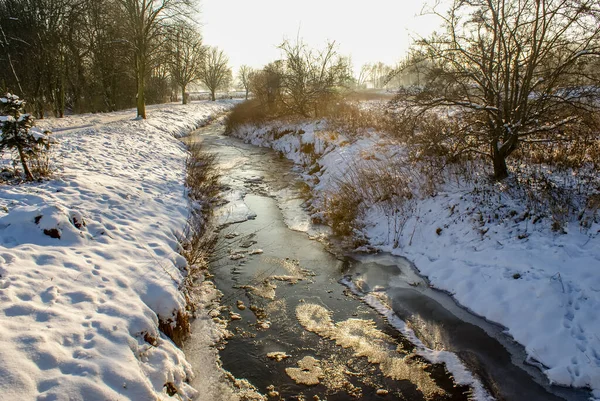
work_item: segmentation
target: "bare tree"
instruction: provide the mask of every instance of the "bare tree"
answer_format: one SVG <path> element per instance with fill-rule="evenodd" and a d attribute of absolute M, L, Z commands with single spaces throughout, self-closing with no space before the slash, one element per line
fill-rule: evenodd
<path fill-rule="evenodd" d="M 146 92 L 137 97 L 140 103 L 165 101 L 165 88 L 171 79 L 169 72 L 169 61 L 166 43 L 168 38 L 165 27 L 186 18 L 183 13 L 195 0 L 0 0 L 0 64 L 8 66 L 0 69 L 0 82 L 10 91 L 28 99 L 27 110 L 42 119 L 48 110 L 61 117 L 67 108 L 74 112 L 99 111 L 108 111 L 132 107 L 136 104 L 135 93 L 143 86 Z"/>
<path fill-rule="evenodd" d="M 224 52 L 216 47 L 211 47 L 207 49 L 203 64 L 200 69 L 200 81 L 207 87 L 211 94 L 211 100 L 216 101 L 216 90 L 228 88 L 232 79 L 232 72 L 228 65 L 229 61 Z"/>
<path fill-rule="evenodd" d="M 50 106 L 55 116 L 62 117 L 64 113 L 65 103 L 66 63 L 68 49 L 66 41 L 69 36 L 69 27 L 73 25 L 85 3 L 81 0 L 1 0 L 0 5 L 0 25 L 2 32 L 1 42 L 3 51 L 0 55 L 0 62 L 8 67 L 0 69 L 0 80 L 4 81 L 32 101 L 37 116 L 43 119 L 46 105 Z M 11 65 L 19 71 L 11 69 Z"/>
<path fill-rule="evenodd" d="M 283 60 L 278 60 L 268 64 L 262 69 L 251 73 L 249 77 L 249 81 L 250 88 L 256 100 L 271 114 L 278 114 L 280 105 L 281 105 L 282 91 L 282 78 L 284 74 Z"/>
<path fill-rule="evenodd" d="M 423 90 L 409 98 L 411 106 L 423 115 L 429 110 L 447 106 L 464 117 L 460 119 L 460 134 L 467 145 L 466 151 L 483 152 L 492 160 L 495 179 L 502 179 L 508 176 L 506 160 L 518 147 L 521 142 L 564 140 L 571 131 L 581 127 L 586 115 L 596 107 L 599 94 L 586 66 L 599 51 L 600 28 L 597 19 L 599 3 L 595 0 L 455 0 L 446 15 L 441 13 L 445 32 L 420 41 L 420 57 L 414 58 L 421 68 L 427 70 L 427 81 Z"/>
<path fill-rule="evenodd" d="M 379 62 L 372 65 L 369 71 L 368 77 L 369 77 L 374 89 L 380 89 L 384 88 L 388 81 L 388 77 L 392 71 L 392 67 L 388 66 L 381 62 Z"/>
<path fill-rule="evenodd" d="M 89 47 L 88 62 L 90 69 L 86 77 L 86 86 L 84 90 L 89 99 L 88 110 L 93 111 L 114 111 L 122 108 L 135 106 L 136 83 L 131 73 L 131 64 L 122 60 L 128 60 L 131 53 L 129 44 L 122 39 L 126 36 L 122 25 L 114 23 L 114 17 L 121 12 L 120 4 L 111 0 L 90 0 L 86 8 L 87 14 L 84 35 L 89 39 Z"/>
<path fill-rule="evenodd" d="M 287 109 L 291 112 L 306 117 L 318 115 L 318 109 L 320 105 L 327 104 L 336 93 L 338 89 L 345 86 L 351 78 L 351 72 L 348 59 L 340 56 L 337 53 L 335 42 L 328 43 L 323 51 L 314 51 L 306 46 L 303 42 L 299 41 L 293 44 L 286 41 L 278 47 L 285 53 L 285 65 L 282 86 L 283 96 L 282 101 Z"/>
<path fill-rule="evenodd" d="M 205 49 L 202 45 L 202 41 L 199 33 L 196 28 L 184 22 L 177 24 L 170 28 L 168 47 L 168 60 L 170 73 L 173 79 L 181 89 L 182 93 L 182 104 L 187 104 L 186 89 L 187 85 L 199 79 L 201 66 L 204 56 Z"/>
<path fill-rule="evenodd" d="M 239 69 L 238 76 L 239 81 L 241 84 L 245 91 L 245 99 L 248 99 L 249 90 L 250 86 L 250 78 L 253 72 L 252 68 L 246 65 L 242 65 Z"/>
<path fill-rule="evenodd" d="M 358 87 L 365 87 L 366 85 L 367 80 L 370 74 L 371 67 L 372 66 L 368 63 L 362 66 L 356 79 L 356 83 Z"/>
<path fill-rule="evenodd" d="M 191 6 L 191 0 L 118 0 L 123 9 L 125 26 L 128 41 L 133 51 L 133 57 L 137 87 L 137 116 L 146 119 L 145 94 L 145 80 L 152 67 L 153 59 L 161 50 L 163 44 L 166 22 L 182 17 Z"/>

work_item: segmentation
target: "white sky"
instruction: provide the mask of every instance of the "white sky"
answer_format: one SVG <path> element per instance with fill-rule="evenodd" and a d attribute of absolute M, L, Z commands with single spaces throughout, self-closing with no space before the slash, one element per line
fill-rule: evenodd
<path fill-rule="evenodd" d="M 243 63 L 258 68 L 279 58 L 281 52 L 276 48 L 285 38 L 294 40 L 300 29 L 300 37 L 312 47 L 322 48 L 328 40 L 335 40 L 338 45 L 340 54 L 351 55 L 356 71 L 365 63 L 381 61 L 391 65 L 402 59 L 409 46 L 412 37 L 416 35 L 427 35 L 439 26 L 438 20 L 430 16 L 418 16 L 424 4 L 423 0 L 269 0 L 200 0 L 202 31 L 205 44 L 222 48 L 229 57 L 234 74 Z"/>

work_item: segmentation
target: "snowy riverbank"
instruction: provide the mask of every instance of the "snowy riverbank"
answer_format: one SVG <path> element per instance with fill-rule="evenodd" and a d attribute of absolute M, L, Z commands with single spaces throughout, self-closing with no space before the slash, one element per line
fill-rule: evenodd
<path fill-rule="evenodd" d="M 172 321 L 186 303 L 180 289 L 187 261 L 178 254 L 177 234 L 183 230 L 188 214 L 188 202 L 184 185 L 186 148 L 176 137 L 184 135 L 230 107 L 228 103 L 199 102 L 184 106 L 176 105 L 152 106 L 147 120 L 133 120 L 134 111 L 84 115 L 40 121 L 42 128 L 58 128 L 53 156 L 56 166 L 55 178 L 41 183 L 0 186 L 0 394 L 2 399 L 44 400 L 173 399 L 167 394 L 176 392 L 180 399 L 190 399 L 198 393 L 188 383 L 193 374 L 184 354 L 158 330 L 159 321 Z M 209 302 L 217 290 L 207 284 L 203 299 Z M 207 335 L 216 340 L 212 320 L 204 316 L 211 331 Z M 215 358 L 206 366 L 207 370 L 218 369 Z"/>
<path fill-rule="evenodd" d="M 600 224 L 592 222 L 590 229 L 582 230 L 577 220 L 569 223 L 562 234 L 553 231 L 551 219 L 542 219 L 534 223 L 524 215 L 527 211 L 524 205 L 505 193 L 493 200 L 483 200 L 469 184 L 460 182 L 439 187 L 435 196 L 421 197 L 411 201 L 407 220 L 390 217 L 390 213 L 375 205 L 367 209 L 361 220 L 360 236 L 376 249 L 404 256 L 413 261 L 421 273 L 429 278 L 432 285 L 453 295 L 458 302 L 475 313 L 504 326 L 508 334 L 525 347 L 530 363 L 538 365 L 552 382 L 559 385 L 589 388 L 600 398 L 600 321 L 597 312 L 600 302 Z M 403 155 L 403 148 L 374 134 L 357 139 L 330 132 L 324 122 L 309 122 L 299 125 L 274 123 L 261 127 L 248 126 L 238 127 L 233 134 L 255 145 L 274 148 L 303 168 L 305 178 L 312 190 L 311 204 L 316 210 L 315 217 L 320 217 L 326 196 L 352 169 L 355 163 L 385 160 Z"/>

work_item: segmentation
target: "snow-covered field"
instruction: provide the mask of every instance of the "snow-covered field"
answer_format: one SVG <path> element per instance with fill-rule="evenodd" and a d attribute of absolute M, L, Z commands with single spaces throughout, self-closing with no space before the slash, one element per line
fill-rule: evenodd
<path fill-rule="evenodd" d="M 594 222 L 588 230 L 583 230 L 577 221 L 570 222 L 562 235 L 552 231 L 550 219 L 542 219 L 535 224 L 523 216 L 526 210 L 522 203 L 506 194 L 493 202 L 480 202 L 469 183 L 447 184 L 437 190 L 437 196 L 421 197 L 412 203 L 408 220 L 395 232 L 395 225 L 381 208 L 374 206 L 368 209 L 362 219 L 361 235 L 376 249 L 404 256 L 413 261 L 421 273 L 429 278 L 432 285 L 453 295 L 458 302 L 475 313 L 504 326 L 508 334 L 525 347 L 530 362 L 539 366 L 551 382 L 561 385 L 591 388 L 600 400 L 600 249 L 600 225 Z M 403 148 L 389 143 L 375 134 L 359 139 L 348 138 L 328 131 L 326 123 L 322 121 L 295 125 L 276 123 L 261 127 L 247 126 L 239 127 L 233 134 L 255 145 L 274 148 L 304 168 L 306 181 L 313 189 L 312 205 L 318 209 L 326 193 L 335 188 L 337 180 L 345 178 L 355 161 L 385 160 L 403 154 Z M 499 206 L 509 218 L 491 219 Z"/>
<path fill-rule="evenodd" d="M 172 105 L 152 107 L 145 121 L 132 120 L 136 113 L 131 111 L 50 119 L 39 123 L 43 127 L 60 129 L 53 157 L 57 170 L 53 179 L 40 183 L 0 186 L 0 398 L 8 400 L 139 400 L 172 399 L 167 393 L 176 391 L 180 399 L 190 399 L 198 393 L 188 383 L 193 374 L 182 352 L 158 330 L 159 319 L 166 322 L 185 308 L 185 300 L 179 289 L 186 266 L 186 260 L 178 254 L 177 234 L 184 228 L 189 208 L 184 184 L 186 148 L 176 137 L 184 135 L 214 115 L 228 109 L 230 104 L 203 102 L 184 106 Z M 207 301 L 215 295 L 214 287 L 206 286 L 204 295 Z M 217 361 L 212 359 L 205 369 L 216 369 Z M 212 321 L 206 316 L 199 316 L 207 320 L 210 329 Z"/>

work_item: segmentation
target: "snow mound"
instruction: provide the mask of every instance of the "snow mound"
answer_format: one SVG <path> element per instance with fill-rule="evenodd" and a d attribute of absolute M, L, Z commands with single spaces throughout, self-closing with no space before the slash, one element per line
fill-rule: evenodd
<path fill-rule="evenodd" d="M 33 244 L 45 246 L 58 245 L 84 245 L 92 236 L 87 232 L 86 221 L 79 212 L 54 204 L 44 204 L 40 206 L 23 206 L 12 209 L 7 215 L 0 217 L 0 244 L 7 247 L 25 244 Z"/>

